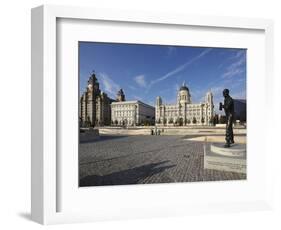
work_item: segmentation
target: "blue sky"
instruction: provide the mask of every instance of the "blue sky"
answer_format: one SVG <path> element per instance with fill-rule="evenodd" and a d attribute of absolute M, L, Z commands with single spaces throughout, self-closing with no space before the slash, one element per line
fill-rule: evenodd
<path fill-rule="evenodd" d="M 246 49 L 192 47 L 176 46 L 149 45 L 106 43 L 84 42 L 79 42 L 79 57 L 80 93 L 84 91 L 86 87 L 88 78 L 93 70 L 95 71 L 100 85 L 100 89 L 108 94 L 111 98 L 115 98 L 117 92 L 121 87 L 124 91 L 126 96 L 126 100 L 140 100 L 151 105 L 155 105 L 156 96 L 161 96 L 164 103 L 175 103 L 178 88 L 185 82 L 190 91 L 192 103 L 197 103 L 202 102 L 207 91 L 211 90 L 214 95 L 215 107 L 216 112 L 218 112 L 218 102 L 223 101 L 222 92 L 223 88 L 228 88 L 232 97 L 238 99 L 246 99 Z"/>

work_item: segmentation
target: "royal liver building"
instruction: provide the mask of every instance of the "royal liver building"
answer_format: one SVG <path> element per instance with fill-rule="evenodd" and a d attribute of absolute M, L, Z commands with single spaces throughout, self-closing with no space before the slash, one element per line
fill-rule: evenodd
<path fill-rule="evenodd" d="M 114 102 L 114 100 L 108 97 L 108 95 L 100 90 L 100 87 L 97 79 L 95 73 L 92 73 L 88 81 L 88 83 L 87 87 L 80 98 L 79 108 L 80 126 L 97 126 L 110 125 L 111 121 L 111 112 L 110 105 L 113 100 Z"/>
<path fill-rule="evenodd" d="M 189 91 L 184 82 L 178 92 L 177 100 L 177 104 L 164 104 L 160 96 L 157 97 L 156 102 L 156 124 L 173 125 L 210 125 L 212 121 L 214 114 L 213 96 L 211 92 L 207 92 L 205 98 L 205 102 L 199 103 L 194 105 L 191 100 L 191 96 Z"/>

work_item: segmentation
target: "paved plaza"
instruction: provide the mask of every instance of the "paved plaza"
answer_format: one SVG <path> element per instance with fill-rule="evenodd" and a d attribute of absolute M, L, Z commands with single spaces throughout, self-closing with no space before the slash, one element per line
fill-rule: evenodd
<path fill-rule="evenodd" d="M 246 174 L 204 169 L 203 165 L 204 161 L 204 141 L 192 141 L 188 140 L 190 137 L 176 135 L 172 136 L 152 136 L 146 135 L 140 136 L 102 135 L 99 140 L 88 142 L 80 143 L 79 148 L 79 168 L 80 186 L 122 185 L 129 184 L 140 184 L 159 183 L 182 182 L 206 181 L 223 180 L 235 180 L 246 179 Z"/>

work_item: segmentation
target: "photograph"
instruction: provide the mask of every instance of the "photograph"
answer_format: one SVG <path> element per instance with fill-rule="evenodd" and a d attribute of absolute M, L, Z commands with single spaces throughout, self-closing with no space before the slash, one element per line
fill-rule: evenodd
<path fill-rule="evenodd" d="M 111 43 L 87 41 L 78 41 L 78 70 L 79 91 L 78 102 L 79 144 L 78 155 L 79 163 L 79 187 L 100 186 L 195 182 L 247 180 L 247 162 L 246 158 L 247 134 L 247 49 L 228 47 L 209 47 L 148 44 Z"/>

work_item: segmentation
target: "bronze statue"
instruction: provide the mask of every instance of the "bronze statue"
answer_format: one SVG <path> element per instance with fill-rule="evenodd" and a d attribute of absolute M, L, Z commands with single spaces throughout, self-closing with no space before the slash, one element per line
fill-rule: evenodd
<path fill-rule="evenodd" d="M 226 142 L 225 147 L 230 147 L 232 143 L 233 145 L 234 143 L 233 127 L 234 113 L 234 102 L 232 98 L 229 94 L 229 90 L 228 89 L 224 89 L 223 92 L 224 99 L 224 103 L 223 105 L 220 101 L 219 109 L 222 110 L 223 107 L 225 112 L 226 118 L 226 136 L 225 138 Z"/>

